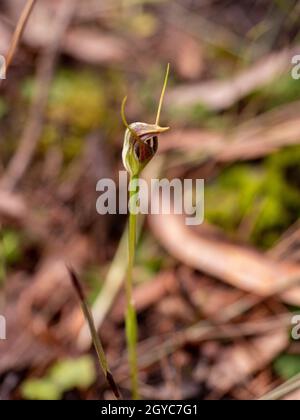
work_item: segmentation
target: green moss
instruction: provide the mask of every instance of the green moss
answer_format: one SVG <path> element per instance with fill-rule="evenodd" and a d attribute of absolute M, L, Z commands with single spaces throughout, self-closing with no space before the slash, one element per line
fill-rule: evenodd
<path fill-rule="evenodd" d="M 229 113 L 221 115 L 213 111 L 208 109 L 205 105 L 201 104 L 197 104 L 192 106 L 188 106 L 180 107 L 182 106 L 171 107 L 169 111 L 170 116 L 170 120 L 176 120 L 178 123 L 196 127 L 200 127 L 204 128 L 216 130 L 223 130 L 232 127 L 234 117 L 234 113 Z"/>
<path fill-rule="evenodd" d="M 20 260 L 22 256 L 21 243 L 22 239 L 20 234 L 14 230 L 6 229 L 2 231 L 2 251 L 4 259 L 7 265 L 12 265 L 20 261 Z"/>
<path fill-rule="evenodd" d="M 249 95 L 247 99 L 255 102 L 257 106 L 260 111 L 267 111 L 282 105 L 295 101 L 299 100 L 300 90 L 300 84 L 298 80 L 294 80 L 291 76 L 290 72 L 287 72 L 280 77 L 274 80 L 270 83 L 260 89 Z"/>
<path fill-rule="evenodd" d="M 105 113 L 105 98 L 102 84 L 99 77 L 88 71 L 77 71 L 63 70 L 59 72 L 54 81 L 50 94 L 48 113 L 49 118 L 54 122 L 58 124 L 68 125 L 81 131 L 87 131 L 97 127 L 102 123 Z"/>
<path fill-rule="evenodd" d="M 283 354 L 279 357 L 278 357 L 274 363 L 274 368 L 276 372 L 283 380 L 287 380 L 300 373 L 300 355 Z"/>
<path fill-rule="evenodd" d="M 22 239 L 21 235 L 17 232 L 13 230 L 9 229 L 3 229 L 1 233 L 0 246 L 0 287 L 2 286 L 5 280 L 8 269 L 21 260 L 22 256 Z"/>
<path fill-rule="evenodd" d="M 259 164 L 237 164 L 223 171 L 215 181 L 206 186 L 206 217 L 208 221 L 221 227 L 235 237 L 236 232 L 242 232 L 243 237 L 251 243 L 262 248 L 269 248 L 291 224 L 296 221 L 300 213 L 300 196 L 298 188 L 300 184 L 299 160 L 300 156 L 300 147 L 295 147 L 275 154 L 266 159 Z"/>
<path fill-rule="evenodd" d="M 86 135 L 96 128 L 105 126 L 107 110 L 106 101 L 107 93 L 102 80 L 96 73 L 89 71 L 60 69 L 55 77 L 50 92 L 48 107 L 46 117 L 46 122 L 39 146 L 39 151 L 44 154 L 49 146 L 58 145 L 62 150 L 65 160 L 68 161 L 79 155 L 83 146 Z M 28 104 L 32 99 L 35 93 L 35 84 L 32 79 L 28 79 L 23 86 L 23 95 Z"/>

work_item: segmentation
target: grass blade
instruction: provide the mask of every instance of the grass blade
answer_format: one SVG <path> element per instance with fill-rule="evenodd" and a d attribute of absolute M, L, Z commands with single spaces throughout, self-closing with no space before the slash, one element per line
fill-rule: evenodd
<path fill-rule="evenodd" d="M 106 378 L 108 384 L 117 399 L 120 399 L 120 393 L 117 386 L 112 374 L 109 368 L 103 347 L 96 329 L 92 314 L 89 307 L 84 294 L 81 284 L 77 275 L 73 269 L 69 267 L 67 267 L 73 286 L 76 292 L 81 303 L 82 309 L 85 317 L 88 324 L 92 339 L 98 358 L 99 363 L 102 370 Z"/>

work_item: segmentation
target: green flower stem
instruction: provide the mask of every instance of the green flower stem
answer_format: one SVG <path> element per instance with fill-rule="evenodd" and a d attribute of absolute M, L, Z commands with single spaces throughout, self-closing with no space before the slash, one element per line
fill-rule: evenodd
<path fill-rule="evenodd" d="M 128 124 L 125 113 L 125 108 L 127 97 L 124 98 L 121 109 L 121 114 L 124 125 L 126 128 L 123 145 L 122 156 L 124 166 L 130 175 L 129 213 L 128 244 L 128 263 L 126 283 L 126 300 L 127 306 L 125 319 L 128 356 L 133 399 L 139 399 L 137 350 L 138 330 L 137 317 L 134 305 L 132 293 L 133 289 L 133 269 L 135 260 L 136 242 L 136 233 L 137 217 L 134 203 L 138 202 L 138 187 L 139 175 L 154 156 L 157 150 L 158 142 L 158 135 L 168 130 L 168 126 L 164 128 L 159 126 L 161 112 L 169 75 L 170 67 L 168 63 L 166 74 L 158 108 L 156 120 L 156 124 L 148 124 L 139 122 Z"/>
<path fill-rule="evenodd" d="M 128 357 L 132 390 L 132 398 L 135 400 L 139 399 L 138 374 L 137 349 L 138 329 L 137 318 L 132 295 L 133 285 L 133 270 L 135 258 L 136 238 L 136 234 L 137 216 L 129 208 L 130 214 L 129 213 L 128 256 L 128 264 L 126 284 L 126 300 L 127 306 L 125 323 L 126 321 L 126 337 L 127 341 Z M 129 197 L 131 205 L 131 200 L 138 192 L 138 186 L 136 188 L 132 188 L 131 187 Z M 130 185 L 135 185 L 138 179 L 138 176 L 130 176 Z"/>

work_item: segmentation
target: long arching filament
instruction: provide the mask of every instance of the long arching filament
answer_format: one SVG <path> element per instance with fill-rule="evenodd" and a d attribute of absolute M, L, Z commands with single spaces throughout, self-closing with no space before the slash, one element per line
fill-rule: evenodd
<path fill-rule="evenodd" d="M 164 82 L 160 98 L 157 114 L 156 121 L 156 125 L 159 125 L 163 102 L 165 95 L 166 90 L 168 82 L 170 70 L 170 64 L 168 63 L 165 76 Z"/>

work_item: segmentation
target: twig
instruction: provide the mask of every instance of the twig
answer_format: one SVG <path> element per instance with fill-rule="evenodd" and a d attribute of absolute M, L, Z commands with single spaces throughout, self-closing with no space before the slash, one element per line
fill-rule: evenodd
<path fill-rule="evenodd" d="M 26 25 L 37 0 L 27 0 L 27 1 L 19 19 L 17 26 L 13 35 L 11 43 L 8 51 L 6 55 L 6 72 L 7 72 L 12 62 L 13 58 L 15 54 L 21 38 L 24 32 Z"/>
<path fill-rule="evenodd" d="M 0 182 L 0 188 L 8 190 L 13 190 L 21 180 L 27 169 L 31 161 L 39 139 L 42 133 L 43 125 L 43 119 L 47 104 L 49 92 L 57 59 L 64 34 L 72 19 L 78 0 L 64 0 L 61 5 L 57 13 L 57 17 L 53 24 L 52 30 L 53 36 L 51 43 L 41 56 L 38 68 L 36 87 L 37 92 L 29 113 L 29 121 L 26 126 L 20 140 L 19 146 Z"/>
<path fill-rule="evenodd" d="M 155 337 L 145 340 L 139 344 L 138 350 L 139 370 L 149 369 L 154 364 L 167 357 L 188 343 L 201 343 L 206 341 L 217 340 L 232 339 L 244 337 L 249 337 L 255 335 L 262 335 L 286 327 L 290 326 L 290 315 L 284 313 L 274 317 L 270 317 L 261 321 L 240 323 L 240 324 L 218 322 L 217 324 L 213 323 L 209 320 L 201 321 L 191 327 L 178 331 L 174 334 L 167 334 L 163 336 Z M 129 377 L 129 373 L 126 368 L 125 358 L 123 358 L 116 363 L 114 367 L 116 376 L 120 382 L 126 381 Z"/>
<path fill-rule="evenodd" d="M 67 267 L 73 286 L 76 292 L 81 303 L 82 308 L 84 315 L 89 327 L 93 342 L 98 358 L 99 364 L 106 378 L 108 384 L 117 399 L 121 397 L 117 386 L 115 382 L 112 374 L 109 368 L 108 364 L 102 344 L 98 335 L 92 315 L 89 307 L 86 301 L 82 287 L 78 278 L 74 270 L 69 267 Z"/>
<path fill-rule="evenodd" d="M 279 400 L 283 398 L 285 396 L 299 389 L 300 389 L 300 374 L 298 374 L 278 387 L 271 391 L 267 394 L 260 398 L 260 400 Z"/>

